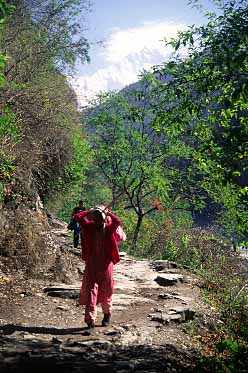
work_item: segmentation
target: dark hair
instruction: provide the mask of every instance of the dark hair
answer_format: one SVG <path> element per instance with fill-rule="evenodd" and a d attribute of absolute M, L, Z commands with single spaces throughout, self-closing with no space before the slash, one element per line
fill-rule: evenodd
<path fill-rule="evenodd" d="M 93 210 L 93 215 L 101 217 L 102 220 L 104 220 L 103 216 L 102 215 L 101 211 L 97 210 Z"/>
<path fill-rule="evenodd" d="M 76 207 L 73 209 L 73 213 L 76 213 L 81 211 L 82 210 L 78 207 Z"/>

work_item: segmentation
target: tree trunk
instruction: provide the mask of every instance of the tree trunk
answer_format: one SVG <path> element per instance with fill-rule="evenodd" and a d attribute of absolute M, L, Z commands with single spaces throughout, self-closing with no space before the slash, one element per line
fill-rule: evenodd
<path fill-rule="evenodd" d="M 131 251 L 134 252 L 137 244 L 138 237 L 140 230 L 143 218 L 143 215 L 138 215 L 138 218 L 134 234 L 131 246 Z"/>
<path fill-rule="evenodd" d="M 116 199 L 117 195 L 116 188 L 115 186 L 112 186 L 112 208 L 114 211 L 116 203 Z"/>

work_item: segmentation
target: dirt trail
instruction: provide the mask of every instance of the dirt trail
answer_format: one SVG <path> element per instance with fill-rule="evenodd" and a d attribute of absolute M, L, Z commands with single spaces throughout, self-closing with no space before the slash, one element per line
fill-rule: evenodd
<path fill-rule="evenodd" d="M 88 331 L 83 320 L 84 309 L 77 304 L 83 269 L 83 265 L 79 257 L 80 252 L 72 248 L 64 230 L 54 230 L 55 238 L 60 241 L 71 261 L 72 268 L 69 284 L 34 279 L 30 280 L 12 278 L 10 282 L 2 283 L 0 288 L 2 301 L 0 307 L 0 372 L 44 372 L 51 368 L 55 371 L 66 372 L 177 372 L 185 371 L 196 373 L 199 362 L 198 343 L 185 332 L 188 326 L 198 320 L 203 324 L 210 315 L 210 310 L 200 297 L 199 280 L 174 263 L 163 261 L 150 262 L 146 260 L 136 260 L 123 254 L 121 261 L 115 268 L 115 288 L 112 323 L 110 327 L 101 327 L 102 313 L 99 307 L 96 329 Z"/>

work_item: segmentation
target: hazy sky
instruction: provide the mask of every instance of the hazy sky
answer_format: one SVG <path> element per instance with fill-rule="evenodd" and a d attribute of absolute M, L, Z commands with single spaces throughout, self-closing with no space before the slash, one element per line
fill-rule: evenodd
<path fill-rule="evenodd" d="M 87 17 L 87 31 L 85 35 L 89 41 L 93 43 L 90 52 L 91 64 L 77 65 L 77 71 L 72 84 L 77 94 L 80 105 L 84 105 L 88 99 L 98 92 L 119 89 L 138 80 L 139 73 L 144 69 L 148 69 L 154 65 L 158 65 L 167 60 L 171 52 L 170 48 L 165 48 L 162 39 L 175 36 L 178 30 L 184 29 L 189 25 L 203 23 L 205 19 L 199 11 L 188 4 L 188 0 L 92 0 L 92 11 Z M 209 10 L 214 9 L 212 0 L 202 0 L 202 4 Z"/>

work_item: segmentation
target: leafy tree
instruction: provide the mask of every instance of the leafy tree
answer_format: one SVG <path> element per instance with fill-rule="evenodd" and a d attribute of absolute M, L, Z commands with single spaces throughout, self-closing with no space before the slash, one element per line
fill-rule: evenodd
<path fill-rule="evenodd" d="M 9 5 L 8 6 L 5 0 L 0 0 L 0 33 L 2 33 L 3 28 L 11 9 Z M 3 73 L 5 66 L 6 60 L 6 56 L 1 50 L 0 57 L 0 88 L 4 83 L 4 78 Z"/>
<path fill-rule="evenodd" d="M 72 138 L 73 139 L 71 152 L 72 154 L 72 158 L 69 163 L 67 163 L 61 176 L 55 179 L 52 179 L 48 186 L 48 190 L 46 196 L 46 207 L 52 212 L 63 220 L 68 221 L 71 219 L 71 213 L 73 209 L 78 203 L 78 201 L 84 199 L 87 203 L 88 197 L 86 200 L 86 179 L 88 170 L 92 162 L 92 153 L 88 143 L 84 137 L 80 128 L 74 128 Z"/>
<path fill-rule="evenodd" d="M 152 113 L 149 109 L 149 100 L 142 88 L 141 90 L 130 91 L 125 94 L 111 93 L 100 96 L 94 104 L 92 110 L 88 114 L 88 118 L 89 138 L 92 144 L 95 156 L 95 161 L 105 178 L 112 191 L 112 201 L 114 207 L 120 198 L 125 201 L 124 208 L 131 208 L 135 213 L 137 218 L 136 227 L 133 234 L 132 249 L 135 249 L 143 218 L 147 215 L 159 209 L 163 209 L 162 204 L 169 204 L 169 192 L 176 175 L 176 171 L 171 167 L 167 167 L 165 174 L 165 159 L 169 155 L 162 151 L 161 144 L 156 141 L 157 137 L 154 131 L 149 127 L 149 123 L 152 119 Z"/>
<path fill-rule="evenodd" d="M 13 163 L 14 157 L 13 151 L 14 145 L 18 138 L 18 130 L 15 121 L 15 115 L 9 112 L 8 106 L 2 105 L 0 113 L 0 202 L 5 198 L 6 194 L 10 193 L 12 187 L 10 183 L 15 167 Z M 0 33 L 1 35 L 5 23 L 10 15 L 13 8 L 6 3 L 6 1 L 0 0 Z M 0 88 L 2 89 L 5 87 L 6 83 L 4 75 L 4 69 L 7 61 L 7 57 L 1 50 L 0 55 Z"/>
<path fill-rule="evenodd" d="M 78 34 L 81 28 L 78 24 L 80 20 L 79 12 L 88 8 L 88 1 L 71 0 L 67 1 L 35 1 L 22 0 L 9 2 L 15 6 L 11 17 L 5 25 L 1 36 L 0 43 L 2 49 L 8 57 L 4 71 L 6 83 L 2 90 L 0 101 L 2 107 L 8 106 L 14 114 L 18 124 L 20 141 L 15 148 L 15 175 L 16 181 L 15 188 L 18 193 L 32 200 L 37 191 L 43 200 L 50 193 L 51 183 L 56 178 L 66 177 L 65 167 L 73 160 L 75 148 L 73 134 L 79 129 L 79 115 L 77 109 L 77 99 L 65 76 L 60 72 L 66 68 L 72 68 L 78 57 L 83 61 L 87 61 L 89 44 L 83 36 Z M 7 149 L 5 144 L 5 154 L 7 154 Z"/>
<path fill-rule="evenodd" d="M 191 159 L 188 173 L 192 175 L 198 175 L 198 183 L 213 201 L 222 205 L 222 213 L 228 211 L 234 213 L 232 221 L 237 222 L 230 232 L 232 236 L 246 237 L 247 233 L 247 182 L 247 149 L 248 135 L 247 112 L 247 63 L 248 9 L 246 1 L 227 1 L 220 9 L 219 15 L 213 14 L 208 14 L 209 21 L 206 25 L 199 27 L 193 26 L 184 32 L 180 32 L 177 38 L 166 42 L 174 47 L 175 52 L 170 61 L 159 68 L 154 68 L 153 74 L 146 74 L 146 80 L 150 79 L 150 83 L 153 88 L 153 107 L 156 117 L 153 123 L 154 129 L 169 141 L 179 141 L 187 145 L 191 153 Z M 187 47 L 187 54 L 180 54 L 181 48 Z M 220 193 L 221 188 L 225 188 L 225 193 Z"/>
<path fill-rule="evenodd" d="M 65 1 L 55 0 L 51 0 L 47 1 L 43 0 L 32 1 L 24 0 L 19 1 L 13 0 L 9 3 L 15 4 L 15 11 L 5 28 L 5 34 L 1 41 L 2 47 L 7 54 L 11 56 L 6 66 L 5 75 L 12 80 L 24 82 L 30 81 L 32 76 L 50 65 L 53 70 L 54 65 L 62 71 L 66 68 L 72 68 L 78 58 L 82 62 L 89 61 L 88 49 L 90 45 L 83 35 L 85 22 L 81 14 L 87 12 L 89 7 L 89 0 L 69 0 Z"/>

